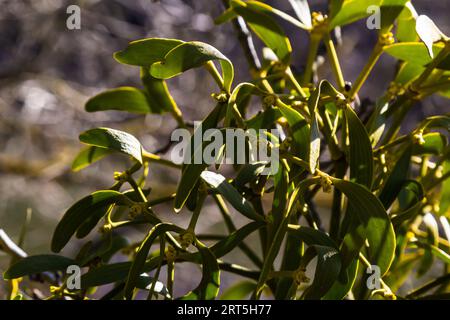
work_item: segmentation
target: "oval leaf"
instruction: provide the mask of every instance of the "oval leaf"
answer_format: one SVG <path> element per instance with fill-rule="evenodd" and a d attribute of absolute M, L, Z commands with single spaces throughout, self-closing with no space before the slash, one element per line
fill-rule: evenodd
<path fill-rule="evenodd" d="M 119 192 L 110 190 L 104 190 L 95 192 L 88 196 L 80 200 L 67 210 L 63 217 L 58 224 L 53 235 L 51 246 L 53 252 L 59 252 L 67 243 L 79 227 L 98 209 L 114 203 L 126 203 L 128 199 L 124 195 Z"/>
<path fill-rule="evenodd" d="M 142 114 L 151 113 L 152 109 L 148 102 L 147 97 L 142 90 L 132 87 L 122 87 L 110 90 L 101 93 L 93 97 L 86 102 L 85 111 L 92 112 L 110 110 L 126 111 L 128 112 Z"/>
<path fill-rule="evenodd" d="M 339 179 L 331 178 L 335 187 L 345 194 L 354 210 L 364 225 L 366 237 L 369 243 L 368 254 L 369 252 L 369 259 L 373 264 L 377 264 L 380 268 L 381 274 L 384 275 L 389 269 L 395 254 L 396 239 L 393 227 L 389 217 L 381 202 L 371 192 L 361 185 L 351 182 Z"/>
<path fill-rule="evenodd" d="M 203 171 L 201 174 L 201 178 L 211 187 L 221 194 L 237 211 L 241 213 L 248 218 L 253 220 L 260 221 L 265 220 L 261 216 L 257 214 L 252 205 L 252 204 L 243 197 L 241 195 L 233 186 L 226 181 L 225 177 L 219 174 L 209 171 Z"/>
<path fill-rule="evenodd" d="M 213 60 L 219 60 L 222 68 L 222 75 L 224 82 L 225 89 L 229 92 L 231 88 L 231 84 L 234 76 L 234 71 L 232 63 L 219 51 L 209 44 L 193 41 L 195 42 L 186 42 L 174 48 L 165 55 L 163 60 L 155 63 L 151 65 L 150 72 L 153 77 L 160 79 L 168 79 L 180 74 L 187 70 L 201 66 L 207 62 Z"/>
<path fill-rule="evenodd" d="M 4 279 L 13 279 L 34 274 L 36 274 L 48 271 L 65 271 L 69 265 L 77 265 L 76 261 L 66 257 L 57 255 L 37 255 L 24 258 L 20 260 L 16 263 L 11 266 L 4 274 Z"/>
<path fill-rule="evenodd" d="M 140 66 L 146 67 L 150 67 L 153 63 L 158 62 L 163 60 L 165 55 L 171 50 L 177 46 L 183 43 L 183 41 L 174 39 L 152 38 L 143 39 L 130 42 L 127 48 L 114 54 L 114 58 L 119 62 L 124 64 Z"/>
<path fill-rule="evenodd" d="M 84 132 L 80 134 L 79 138 L 81 142 L 91 145 L 116 151 L 126 154 L 131 156 L 139 162 L 142 163 L 142 147 L 139 141 L 133 136 L 125 132 L 109 128 L 96 128 Z"/>

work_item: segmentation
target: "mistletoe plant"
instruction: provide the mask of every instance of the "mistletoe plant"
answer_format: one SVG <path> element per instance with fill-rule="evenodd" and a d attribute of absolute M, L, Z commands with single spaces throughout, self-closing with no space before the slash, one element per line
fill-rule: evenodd
<path fill-rule="evenodd" d="M 102 299 L 162 298 L 167 299 L 216 299 L 222 288 L 224 299 L 260 298 L 262 294 L 277 299 L 404 299 L 449 297 L 450 261 L 449 251 L 450 165 L 447 136 L 450 129 L 450 114 L 440 114 L 406 125 L 405 120 L 415 105 L 433 94 L 450 97 L 450 41 L 427 16 L 417 15 L 412 4 L 406 0 L 330 1 L 328 14 L 310 11 L 306 0 L 290 0 L 296 17 L 258 1 L 223 0 L 225 10 L 216 20 L 217 24 L 232 23 L 248 62 L 251 80 L 236 85 L 232 62 L 213 46 L 202 42 L 155 38 L 134 41 L 113 57 L 120 63 L 140 68 L 142 88 L 122 87 L 104 92 L 90 99 L 85 106 L 87 112 L 117 110 L 139 114 L 171 113 L 180 128 L 191 129 L 167 87 L 167 80 L 196 68 L 205 68 L 219 88 L 212 95 L 216 104 L 193 133 L 204 133 L 209 129 L 282 130 L 278 139 L 266 140 L 264 134 L 257 136 L 273 152 L 278 152 L 278 169 L 264 176 L 263 169 L 270 165 L 268 161 L 250 161 L 232 166 L 225 178 L 223 167 L 202 162 L 175 163 L 165 154 L 170 145 L 154 153 L 145 150 L 138 140 L 128 133 L 109 128 L 96 128 L 80 134 L 80 140 L 89 146 L 74 159 L 73 170 L 79 170 L 114 152 L 121 152 L 134 161 L 128 169 L 114 173 L 115 183 L 80 200 L 67 210 L 53 233 L 51 250 L 59 253 L 74 236 L 83 239 L 100 226 L 100 247 L 87 242 L 73 258 L 57 255 L 38 255 L 19 259 L 3 276 L 12 283 L 11 297 L 29 298 L 36 275 L 50 286 L 50 298 L 92 299 L 98 287 L 113 284 Z M 368 17 L 368 5 L 379 7 L 379 28 L 368 32 L 378 33 L 378 40 L 356 80 L 346 78 L 339 62 L 335 29 Z M 360 108 L 358 94 L 383 53 L 399 59 L 394 79 L 385 78 L 385 93 L 367 108 Z M 166 165 L 181 174 L 175 194 L 155 199 L 147 186 L 148 167 Z M 294 56 L 289 39 L 277 22 L 280 18 L 309 34 L 309 51 L 301 73 L 294 72 L 290 65 Z M 186 262 L 198 264 L 203 272 L 197 288 L 180 297 L 174 296 L 174 276 L 178 265 Z M 200 217 L 207 218 L 208 210 L 202 210 L 209 196 L 222 214 L 228 235 L 199 235 L 195 227 Z M 173 202 L 172 214 L 184 215 L 190 219 L 187 228 L 161 220 L 159 204 Z M 317 66 L 318 49 L 323 42 L 334 79 L 318 81 Z M 146 228 L 147 234 L 140 242 L 130 244 L 120 231 L 137 225 Z M 408 278 L 423 284 L 420 278 L 433 267 L 433 280 L 406 293 L 398 290 Z M 222 257 L 234 250 L 241 250 L 253 265 L 246 266 L 224 261 Z M 247 279 L 228 288 L 220 287 L 220 277 L 225 271 Z M 317 205 L 322 194 L 328 192 L 331 199 L 330 214 L 318 212 Z M 82 269 L 79 286 L 68 285 L 72 275 L 67 268 L 74 265 Z M 230 205 L 248 221 L 239 229 L 230 215 Z M 192 158 L 209 144 L 191 145 Z M 129 261 L 110 261 L 119 252 L 128 254 Z M 258 234 L 259 246 L 249 245 L 247 236 Z M 261 56 L 255 48 L 253 36 L 264 45 Z M 227 146 L 222 146 L 214 156 L 221 159 Z M 250 115 L 249 104 L 259 108 L 257 115 Z M 25 286 L 18 283 L 27 275 L 30 281 Z"/>

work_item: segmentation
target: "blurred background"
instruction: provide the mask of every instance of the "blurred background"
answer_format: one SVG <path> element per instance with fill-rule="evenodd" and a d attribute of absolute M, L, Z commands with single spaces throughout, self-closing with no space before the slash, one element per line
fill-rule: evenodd
<path fill-rule="evenodd" d="M 90 113 L 84 112 L 84 104 L 89 97 L 105 89 L 126 85 L 139 86 L 139 68 L 118 64 L 112 57 L 113 52 L 124 49 L 129 41 L 147 37 L 163 37 L 202 41 L 213 45 L 227 56 L 235 66 L 237 81 L 250 79 L 247 65 L 231 24 L 216 26 L 212 20 L 223 11 L 222 0 L 78 0 L 0 0 L 0 227 L 13 239 L 17 241 L 28 207 L 33 211 L 31 221 L 23 249 L 29 254 L 50 252 L 51 235 L 57 222 L 68 207 L 81 197 L 99 189 L 108 188 L 113 182 L 113 172 L 125 169 L 130 163 L 121 156 L 113 156 L 77 173 L 73 173 L 70 168 L 72 160 L 82 146 L 78 141 L 79 132 L 98 126 L 110 127 L 127 131 L 138 137 L 147 150 L 154 151 L 166 144 L 176 124 L 169 115 L 138 116 L 115 112 Z M 168 81 L 169 88 L 186 118 L 191 121 L 202 119 L 215 104 L 209 94 L 218 91 L 203 70 L 195 70 Z M 365 20 L 342 29 L 343 42 L 338 51 L 346 80 L 354 82 L 376 40 L 376 32 L 367 30 Z M 385 90 L 395 71 L 395 61 L 387 56 L 383 56 L 370 79 L 362 89 L 360 98 L 373 101 Z M 429 14 L 445 34 L 450 35 L 449 9 L 450 0 L 434 1 L 417 0 L 413 2 L 419 14 Z M 153 189 L 152 197 L 167 195 L 175 190 L 178 176 L 175 171 L 152 166 L 148 183 Z M 294 49 L 293 63 L 296 70 L 300 70 L 305 60 L 308 34 L 280 21 L 289 36 Z M 220 215 L 212 205 L 206 208 L 200 227 L 201 232 L 225 231 Z M 415 117 L 421 118 L 426 114 L 432 114 L 445 107 L 445 100 L 433 96 L 416 107 Z M 179 294 L 196 286 L 200 271 L 192 268 L 184 272 L 176 272 L 178 283 L 186 283 L 177 288 Z M 72 4 L 81 6 L 81 30 L 66 29 L 67 7 Z M 158 213 L 185 225 L 187 216 L 175 216 L 170 206 L 160 206 Z M 295 15 L 287 0 L 274 0 L 265 2 Z M 326 0 L 309 1 L 312 10 L 326 12 Z M 319 70 L 320 77 L 332 79 L 326 62 Z M 0 271 L 4 271 L 10 259 L 0 251 Z M 76 252 L 79 243 L 75 241 L 63 252 L 69 256 Z M 143 233 L 130 232 L 130 237 L 137 240 L 142 238 Z M 235 277 L 228 276 L 221 279 L 226 284 L 235 281 Z M 0 299 L 4 283 L 0 280 Z"/>

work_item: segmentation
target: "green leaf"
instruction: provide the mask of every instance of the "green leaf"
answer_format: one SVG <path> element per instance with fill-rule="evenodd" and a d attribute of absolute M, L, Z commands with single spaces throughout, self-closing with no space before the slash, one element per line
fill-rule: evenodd
<path fill-rule="evenodd" d="M 390 55 L 400 60 L 406 61 L 417 65 L 424 66 L 430 63 L 432 59 L 429 54 L 427 47 L 423 43 L 411 42 L 404 42 L 402 43 L 396 43 L 385 47 L 384 51 Z M 450 70 L 450 56 L 448 56 L 436 67 L 439 69 Z M 444 46 L 441 43 L 433 45 L 433 54 L 436 55 L 442 50 Z"/>
<path fill-rule="evenodd" d="M 295 225 L 289 225 L 288 232 L 294 236 L 300 239 L 304 242 L 309 246 L 313 245 L 317 245 L 329 247 L 333 248 L 338 249 L 336 244 L 328 235 L 321 231 L 311 228 L 303 226 Z"/>
<path fill-rule="evenodd" d="M 128 274 L 127 280 L 124 291 L 124 295 L 125 299 L 131 299 L 133 291 L 136 286 L 137 281 L 142 272 L 144 271 L 145 263 L 151 247 L 156 238 L 162 234 L 169 231 L 180 233 L 184 230 L 172 224 L 161 223 L 156 225 L 150 230 L 148 234 L 142 242 L 138 249 L 135 257 Z"/>
<path fill-rule="evenodd" d="M 249 129 L 253 129 L 257 130 L 262 129 L 269 129 L 271 128 L 273 123 L 277 121 L 282 115 L 279 109 L 280 108 L 268 107 L 267 109 L 259 113 L 246 121 L 247 126 Z"/>
<path fill-rule="evenodd" d="M 334 97 L 340 94 L 328 81 L 322 80 L 316 89 L 314 90 L 309 98 L 308 103 L 309 111 L 311 115 L 311 126 L 310 130 L 309 151 L 309 169 L 311 173 L 315 172 L 320 154 L 320 141 L 321 143 L 319 128 L 317 118 L 317 110 L 319 103 L 320 96 L 327 95 Z"/>
<path fill-rule="evenodd" d="M 341 269 L 341 261 L 339 251 L 333 247 L 330 247 L 318 245 L 309 246 L 304 256 L 308 256 L 308 251 L 314 251 L 317 255 L 317 264 L 313 282 L 305 291 L 303 295 L 304 299 L 311 300 L 316 300 L 322 298 L 331 288 L 338 277 Z"/>
<path fill-rule="evenodd" d="M 390 207 L 399 193 L 403 185 L 408 178 L 411 162 L 411 156 L 412 150 L 411 146 L 407 146 L 402 152 L 395 164 L 392 170 L 389 174 L 383 187 L 378 197 L 386 210 Z"/>
<path fill-rule="evenodd" d="M 309 126 L 304 117 L 297 111 L 281 102 L 279 102 L 278 105 L 279 110 L 286 119 L 289 125 L 294 141 L 296 154 L 302 159 L 304 160 L 308 159 L 309 155 L 310 131 Z"/>
<path fill-rule="evenodd" d="M 170 93 L 166 83 L 164 80 L 154 78 L 150 74 L 150 70 L 146 67 L 142 67 L 140 76 L 146 92 L 148 102 L 151 108 L 152 113 L 160 114 L 166 111 L 171 111 L 179 109 Z"/>
<path fill-rule="evenodd" d="M 344 277 L 339 277 L 335 282 L 328 292 L 323 296 L 322 300 L 340 300 L 344 298 L 349 292 L 352 288 L 356 280 L 359 264 L 359 259 L 354 259 L 347 269 L 346 268 Z M 341 272 L 342 274 L 342 269 Z"/>
<path fill-rule="evenodd" d="M 213 253 L 215 257 L 220 258 L 230 252 L 236 247 L 241 244 L 246 237 L 263 226 L 263 223 L 259 222 L 252 222 L 235 231 L 222 240 L 221 240 L 215 244 L 210 248 Z"/>
<path fill-rule="evenodd" d="M 144 114 L 152 112 L 152 108 L 149 104 L 146 95 L 142 90 L 132 87 L 121 87 L 111 90 L 105 91 L 89 99 L 85 106 L 85 111 L 92 112 L 110 110 L 114 110 L 125 111 L 133 113 Z"/>
<path fill-rule="evenodd" d="M 428 16 L 424 15 L 419 15 L 416 20 L 416 32 L 427 48 L 430 56 L 432 58 L 434 57 L 433 48 L 433 44 L 442 40 L 445 40 L 445 36 Z"/>
<path fill-rule="evenodd" d="M 259 177 L 264 170 L 265 166 L 267 165 L 267 161 L 258 161 L 260 162 L 256 162 L 243 165 L 241 169 L 239 171 L 235 179 L 234 180 L 234 184 L 238 190 L 242 190 L 245 186 L 245 185 L 254 181 Z"/>
<path fill-rule="evenodd" d="M 344 111 L 347 123 L 349 139 L 350 144 L 349 149 L 350 177 L 352 181 L 366 186 L 369 190 L 372 188 L 373 172 L 373 155 L 371 142 L 365 127 L 351 107 L 347 107 Z"/>
<path fill-rule="evenodd" d="M 68 242 L 77 229 L 98 209 L 114 203 L 119 204 L 125 204 L 129 203 L 127 198 L 119 192 L 111 190 L 101 190 L 93 193 L 77 202 L 67 210 L 63 217 L 58 224 L 53 235 L 51 247 L 53 252 L 59 252 Z"/>
<path fill-rule="evenodd" d="M 233 0 L 229 2 L 233 8 L 239 15 L 243 17 L 251 29 L 263 42 L 263 43 L 273 51 L 282 63 L 289 65 L 292 49 L 289 40 L 285 35 L 283 31 L 270 15 L 250 7 L 247 3 L 239 0 Z"/>
<path fill-rule="evenodd" d="M 221 14 L 221 15 L 214 19 L 214 23 L 218 25 L 225 23 L 237 17 L 237 13 L 230 7 Z"/>
<path fill-rule="evenodd" d="M 381 34 L 388 32 L 405 7 L 406 3 L 410 0 L 383 0 L 382 3 L 380 12 L 381 24 L 381 28 L 379 32 Z"/>
<path fill-rule="evenodd" d="M 370 263 L 377 264 L 380 268 L 382 276 L 388 271 L 394 257 L 396 243 L 394 230 L 389 217 L 381 202 L 367 189 L 359 184 L 339 179 L 331 178 L 334 186 L 346 195 L 350 204 L 364 225 L 365 235 L 369 243 L 368 254 Z"/>
<path fill-rule="evenodd" d="M 243 300 L 247 298 L 255 289 L 256 288 L 256 284 L 255 282 L 244 280 L 246 281 L 241 281 L 233 285 L 226 289 L 222 295 L 221 294 L 220 300 Z"/>
<path fill-rule="evenodd" d="M 411 32 L 415 27 L 416 23 L 416 19 L 418 15 L 414 7 L 410 1 L 406 3 L 406 4 L 403 10 L 400 14 L 398 18 L 396 32 L 396 37 L 399 42 L 415 42 L 417 39 L 417 34 Z"/>
<path fill-rule="evenodd" d="M 95 210 L 85 222 L 78 228 L 76 233 L 76 237 L 81 239 L 85 237 L 95 228 L 98 223 L 106 214 L 109 210 L 113 210 L 114 206 L 109 204 L 99 208 Z M 141 197 L 136 191 L 132 190 L 129 190 L 122 193 L 131 200 L 137 202 L 141 202 Z M 150 192 L 150 188 L 145 190 L 142 190 L 145 196 L 148 196 Z"/>
<path fill-rule="evenodd" d="M 209 171 L 203 171 L 201 174 L 201 178 L 212 188 L 218 192 L 239 212 L 248 218 L 253 220 L 260 221 L 264 221 L 263 217 L 257 214 L 252 205 L 252 204 L 243 197 L 241 195 L 233 186 L 226 181 L 225 177 L 219 174 Z"/>
<path fill-rule="evenodd" d="M 447 145 L 447 138 L 443 134 L 436 132 L 431 132 L 423 135 L 424 143 L 418 144 L 414 144 L 413 149 L 413 155 L 439 155 L 443 154 L 444 150 Z"/>
<path fill-rule="evenodd" d="M 316 169 L 318 165 L 320 154 L 320 147 L 321 141 L 319 128 L 316 111 L 314 111 L 311 118 L 310 138 L 309 155 L 309 169 L 312 174 L 314 174 Z"/>
<path fill-rule="evenodd" d="M 104 265 L 100 265 L 99 267 L 93 268 L 86 273 L 81 276 L 81 288 L 86 289 L 92 287 L 96 287 L 108 284 L 117 282 L 121 282 L 126 279 L 130 269 L 132 262 L 121 262 L 120 263 L 116 263 Z M 158 266 L 160 259 L 159 257 L 154 257 L 147 261 L 144 268 L 144 272 L 148 272 L 154 269 Z"/>
<path fill-rule="evenodd" d="M 450 178 L 448 178 L 442 183 L 441 187 L 440 198 L 439 211 L 439 215 L 444 215 L 442 216 L 450 217 Z M 450 171 L 450 160 L 446 160 L 443 164 L 443 170 L 442 174 L 448 174 Z"/>
<path fill-rule="evenodd" d="M 76 172 L 81 170 L 87 167 L 93 163 L 100 160 L 106 156 L 112 153 L 112 150 L 91 146 L 86 148 L 79 153 L 74 160 L 72 164 L 72 170 Z"/>
<path fill-rule="evenodd" d="M 105 216 L 108 211 L 113 209 L 114 205 L 107 204 L 107 205 L 102 206 L 95 210 L 91 212 L 90 213 L 90 217 L 87 218 L 76 231 L 76 237 L 80 239 L 81 239 L 87 236 L 96 226 L 101 219 Z"/>
<path fill-rule="evenodd" d="M 5 272 L 3 276 L 6 280 L 19 278 L 25 276 L 36 274 L 48 271 L 65 271 L 69 265 L 76 265 L 76 261 L 66 257 L 57 255 L 36 255 L 23 258 L 14 264 Z"/>
<path fill-rule="evenodd" d="M 186 42 L 179 45 L 168 52 L 162 61 L 153 63 L 150 69 L 150 74 L 157 79 L 168 79 L 178 75 L 190 69 L 199 67 L 212 60 L 219 60 L 222 68 L 222 75 L 224 82 L 225 90 L 230 91 L 232 82 L 234 77 L 234 71 L 232 63 L 219 51 L 211 45 L 201 42 L 194 41 L 192 42 Z"/>
<path fill-rule="evenodd" d="M 309 16 L 310 20 L 310 24 L 309 26 L 302 22 L 289 15 L 283 11 L 274 8 L 265 3 L 264 3 L 260 1 L 250 0 L 245 2 L 249 8 L 262 13 L 270 14 L 274 14 L 288 22 L 302 29 L 306 30 L 310 30 L 312 26 L 311 19 Z"/>
<path fill-rule="evenodd" d="M 231 123 L 231 118 L 236 117 L 236 113 L 240 114 L 244 112 L 244 107 L 247 103 L 252 94 L 262 96 L 266 94 L 266 93 L 254 85 L 250 83 L 243 82 L 236 86 L 233 90 L 228 100 L 228 105 L 227 110 L 226 117 L 224 121 L 224 127 L 229 127 Z M 239 123 L 240 119 L 235 120 Z"/>
<path fill-rule="evenodd" d="M 435 129 L 444 129 L 450 132 L 450 115 L 444 115 L 440 116 L 434 116 L 426 118 L 420 125 L 419 127 L 423 130 L 430 129 L 428 128 Z"/>
<path fill-rule="evenodd" d="M 343 0 L 339 6 L 335 4 L 332 8 L 332 17 L 329 28 L 331 30 L 338 26 L 342 26 L 351 23 L 369 16 L 372 13 L 366 9 L 370 6 L 381 6 L 383 0 L 367 0 L 363 1 L 351 0 Z"/>
<path fill-rule="evenodd" d="M 81 288 L 84 289 L 100 286 L 119 281 L 121 281 L 126 278 L 131 266 L 131 262 L 121 262 L 117 263 L 102 265 L 89 271 L 81 276 Z"/>
<path fill-rule="evenodd" d="M 424 191 L 422 186 L 419 182 L 412 180 L 406 180 L 403 184 L 398 196 L 399 202 L 399 206 L 401 211 L 392 215 L 392 222 L 395 227 L 400 226 L 403 222 L 407 221 L 411 221 L 419 212 L 422 207 L 422 201 L 424 197 Z"/>
<path fill-rule="evenodd" d="M 178 186 L 174 203 L 174 208 L 176 212 L 180 211 L 191 193 L 200 177 L 201 172 L 209 166 L 203 163 L 199 164 L 195 163 L 195 161 L 200 155 L 200 159 L 203 159 L 202 155 L 204 146 L 197 146 L 194 140 L 195 135 L 201 135 L 202 137 L 205 131 L 211 128 L 215 128 L 218 123 L 224 116 L 227 104 L 225 103 L 218 103 L 214 110 L 202 121 L 201 125 L 195 130 L 191 140 L 189 148 L 191 148 L 191 160 L 189 164 L 186 164 L 182 171 L 181 179 Z"/>
<path fill-rule="evenodd" d="M 200 253 L 202 260 L 202 277 L 200 283 L 197 288 L 180 298 L 182 300 L 211 300 L 216 298 L 218 294 L 220 286 L 220 270 L 216 258 L 209 248 L 206 247 L 197 242 L 197 247 Z"/>
<path fill-rule="evenodd" d="M 398 72 L 394 81 L 396 83 L 404 85 L 408 84 L 411 82 L 421 74 L 425 69 L 423 66 L 407 62 L 406 62 L 401 65 L 401 66 Z"/>
<path fill-rule="evenodd" d="M 109 128 L 95 128 L 81 133 L 79 137 L 80 141 L 86 144 L 94 146 L 108 149 L 120 152 L 129 155 L 135 159 L 142 164 L 142 147 L 139 141 L 133 136 L 125 132 Z"/>
<path fill-rule="evenodd" d="M 147 39 L 143 39 L 130 42 L 127 48 L 114 54 L 114 58 L 119 62 L 124 64 L 147 67 L 149 68 L 153 63 L 162 61 L 167 53 L 174 48 L 184 42 L 180 40 L 159 38 L 149 38 Z"/>

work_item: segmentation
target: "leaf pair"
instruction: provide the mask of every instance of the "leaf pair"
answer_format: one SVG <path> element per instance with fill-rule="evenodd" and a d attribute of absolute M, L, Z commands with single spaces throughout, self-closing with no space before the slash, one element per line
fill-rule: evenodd
<path fill-rule="evenodd" d="M 131 42 L 125 50 L 115 53 L 114 58 L 122 63 L 141 66 L 149 69 L 149 72 L 152 77 L 158 79 L 168 79 L 176 76 L 190 69 L 199 67 L 210 61 L 218 60 L 222 68 L 222 75 L 224 83 L 224 90 L 230 91 L 234 75 L 233 65 L 222 53 L 212 46 L 208 44 L 196 41 L 188 42 L 184 42 L 180 40 L 168 39 L 150 38 Z"/>

